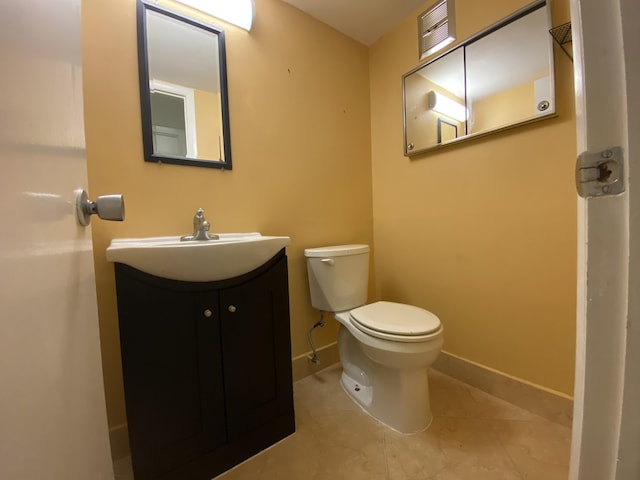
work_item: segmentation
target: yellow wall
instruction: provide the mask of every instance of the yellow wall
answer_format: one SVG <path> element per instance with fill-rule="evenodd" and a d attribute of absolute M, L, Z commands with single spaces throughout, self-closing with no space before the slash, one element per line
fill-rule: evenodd
<path fill-rule="evenodd" d="M 194 89 L 194 97 L 196 121 L 196 133 L 198 152 L 198 158 L 209 159 L 224 159 L 224 153 L 222 145 L 223 137 L 221 121 L 221 99 L 220 94 L 202 90 Z"/>
<path fill-rule="evenodd" d="M 576 256 L 576 199 L 572 173 L 576 154 L 571 62 L 556 50 L 556 84 L 558 117 L 454 145 L 409 159 L 403 156 L 401 76 L 418 64 L 415 23 L 417 15 L 431 4 L 427 2 L 370 48 L 370 74 L 374 236 L 377 293 L 380 298 L 415 304 L 435 312 L 444 323 L 445 351 L 547 388 L 571 395 L 573 390 Z M 490 2 L 456 0 L 457 34 L 462 40 L 528 3 L 528 0 L 494 0 Z M 569 21 L 568 2 L 553 2 L 553 25 Z"/>
<path fill-rule="evenodd" d="M 214 231 L 230 232 L 255 231 L 275 235 L 290 235 L 293 243 L 288 247 L 292 343 L 294 357 L 309 350 L 305 334 L 319 316 L 310 306 L 303 248 L 338 243 L 372 243 L 372 218 L 370 132 L 367 49 L 279 0 L 256 0 L 255 25 L 250 33 L 225 25 L 226 32 L 233 171 L 227 171 L 143 162 L 138 90 L 135 0 L 114 0 L 107 2 L 83 1 L 83 50 L 85 117 L 89 183 L 91 196 L 122 192 L 126 201 L 126 220 L 122 223 L 96 221 L 92 222 L 102 349 L 109 421 L 112 427 L 125 422 L 113 266 L 105 261 L 105 250 L 112 238 L 136 236 L 188 234 L 192 229 L 192 217 L 197 207 L 203 207 Z M 337 322 L 333 322 L 313 335 L 318 347 L 336 340 Z"/>

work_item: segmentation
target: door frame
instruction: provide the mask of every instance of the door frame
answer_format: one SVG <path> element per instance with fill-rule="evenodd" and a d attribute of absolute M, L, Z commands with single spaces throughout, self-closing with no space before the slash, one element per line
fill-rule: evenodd
<path fill-rule="evenodd" d="M 640 318 L 640 300 L 631 295 L 640 275 L 638 239 L 640 235 L 640 202 L 630 195 L 635 185 L 640 185 L 635 173 L 640 145 L 628 132 L 638 131 L 639 61 L 632 56 L 632 49 L 623 47 L 640 44 L 639 34 L 632 22 L 640 16 L 637 0 L 571 0 L 575 79 L 577 138 L 578 151 L 598 152 L 614 146 L 622 146 L 624 153 L 626 191 L 618 196 L 578 199 L 578 280 L 575 401 L 570 476 L 571 480 L 635 480 L 640 477 L 640 462 L 637 458 L 640 434 L 640 389 L 636 380 L 640 373 L 640 337 L 636 323 Z"/>

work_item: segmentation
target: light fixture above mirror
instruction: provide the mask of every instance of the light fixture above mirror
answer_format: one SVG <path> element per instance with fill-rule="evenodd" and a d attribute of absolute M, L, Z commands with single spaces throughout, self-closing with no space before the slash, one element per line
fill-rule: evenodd
<path fill-rule="evenodd" d="M 253 0 L 175 0 L 178 2 L 217 18 L 237 26 L 245 30 L 250 31 L 252 25 L 254 14 L 254 4 Z"/>

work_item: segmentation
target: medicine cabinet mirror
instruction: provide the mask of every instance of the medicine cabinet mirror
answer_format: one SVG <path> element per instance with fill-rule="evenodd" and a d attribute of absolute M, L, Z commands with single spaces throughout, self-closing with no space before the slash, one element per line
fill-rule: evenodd
<path fill-rule="evenodd" d="M 138 0 L 137 6 L 140 91 L 144 157 L 146 161 L 226 169 L 231 169 L 231 157 L 224 31 L 210 25 L 206 25 L 155 5 Z"/>
<path fill-rule="evenodd" d="M 555 115 L 555 105 L 552 39 L 550 35 L 550 12 L 546 1 L 538 0 L 427 63 L 403 75 L 404 119 L 404 156 L 414 155 L 473 137 L 535 121 Z"/>

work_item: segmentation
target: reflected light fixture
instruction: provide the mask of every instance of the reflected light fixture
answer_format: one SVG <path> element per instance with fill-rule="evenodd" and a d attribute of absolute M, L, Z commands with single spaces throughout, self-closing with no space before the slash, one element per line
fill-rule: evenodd
<path fill-rule="evenodd" d="M 427 102 L 428 108 L 436 112 L 454 119 L 463 123 L 467 118 L 467 114 L 465 106 L 435 91 L 432 90 L 427 93 Z"/>
<path fill-rule="evenodd" d="M 254 13 L 254 4 L 253 0 L 175 0 L 178 2 L 198 10 L 244 29 L 250 31 L 252 24 Z"/>

